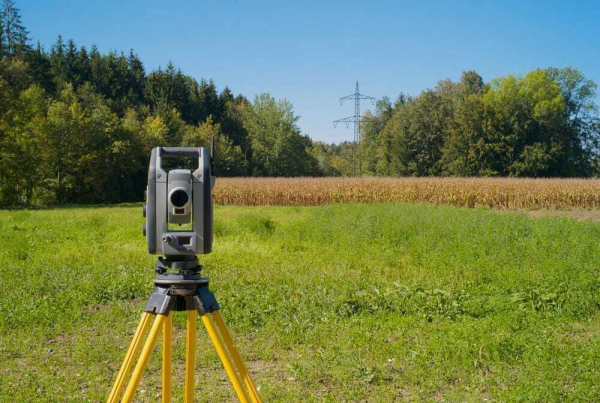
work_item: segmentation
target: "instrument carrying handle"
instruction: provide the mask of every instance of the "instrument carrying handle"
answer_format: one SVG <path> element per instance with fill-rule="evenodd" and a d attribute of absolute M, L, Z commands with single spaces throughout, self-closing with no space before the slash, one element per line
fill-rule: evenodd
<path fill-rule="evenodd" d="M 188 158 L 201 158 L 201 147 L 159 147 L 159 154 L 161 158 L 175 158 L 179 157 Z"/>

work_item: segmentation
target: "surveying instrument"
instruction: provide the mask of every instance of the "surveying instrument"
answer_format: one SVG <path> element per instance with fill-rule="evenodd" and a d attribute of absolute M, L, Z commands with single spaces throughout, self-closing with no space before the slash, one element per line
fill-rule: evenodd
<path fill-rule="evenodd" d="M 155 289 L 150 296 L 106 403 L 132 402 L 159 336 L 162 331 L 162 403 L 171 403 L 172 376 L 171 372 L 173 317 L 173 311 L 186 311 L 187 319 L 184 403 L 193 402 L 197 318 L 199 314 L 240 402 L 261 403 L 260 398 L 243 361 L 221 316 L 216 298 L 209 289 L 209 278 L 202 276 L 197 254 L 211 253 L 213 232 L 213 208 L 212 191 L 215 182 L 214 155 L 214 138 L 210 154 L 208 148 L 176 147 L 157 147 L 152 150 L 143 214 L 146 220 L 143 230 L 150 254 L 159 255 L 156 265 Z M 183 169 L 164 170 L 162 161 L 169 158 L 192 158 L 198 160 L 198 168 L 194 171 Z M 126 382 L 153 316 L 154 320 L 128 383 Z M 181 226 L 191 224 L 191 229 L 180 231 Z"/>

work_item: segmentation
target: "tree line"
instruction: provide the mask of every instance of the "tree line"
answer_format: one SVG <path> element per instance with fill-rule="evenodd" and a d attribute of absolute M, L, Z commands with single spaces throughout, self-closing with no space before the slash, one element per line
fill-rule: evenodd
<path fill-rule="evenodd" d="M 140 200 L 144 192 L 150 149 L 156 146 L 209 146 L 212 136 L 216 138 L 217 166 L 219 176 L 271 176 L 318 175 L 318 163 L 310 152 L 312 141 L 301 133 L 291 103 L 263 94 L 250 101 L 242 95 L 235 95 L 227 86 L 219 92 L 212 80 L 197 80 L 184 74 L 171 63 L 148 74 L 136 53 L 100 52 L 97 47 L 78 47 L 73 40 L 64 41 L 61 36 L 47 52 L 41 45 L 32 46 L 13 0 L 3 0 L 0 23 L 0 205 L 62 204 L 69 203 L 113 203 Z"/>
<path fill-rule="evenodd" d="M 361 126 L 361 142 L 358 148 L 352 143 L 333 145 L 319 143 L 315 145 L 321 170 L 329 175 L 350 174 L 352 153 L 356 149 L 363 175 L 392 176 L 501 176 L 524 177 L 589 177 L 599 175 L 599 153 L 600 125 L 595 97 L 596 84 L 574 68 L 532 70 L 522 77 L 513 76 L 501 77 L 487 83 L 474 71 L 464 72 L 457 83 L 448 79 L 440 81 L 434 89 L 427 90 L 415 97 L 401 94 L 393 104 L 387 98 L 377 101 L 374 112 L 366 111 Z"/>
<path fill-rule="evenodd" d="M 375 110 L 366 112 L 362 123 L 360 144 L 315 142 L 301 132 L 291 103 L 262 93 L 251 101 L 225 87 L 220 92 L 212 80 L 197 80 L 183 73 L 172 64 L 148 73 L 136 53 L 100 52 L 97 47 L 78 47 L 73 40 L 64 41 L 60 36 L 49 50 L 32 43 L 13 0 L 2 0 L 0 14 L 0 205 L 32 205 L 76 203 L 114 203 L 141 200 L 145 186 L 150 148 L 160 145 L 208 146 L 212 136 L 216 138 L 218 175 L 223 176 L 335 176 L 352 174 L 352 154 L 356 148 L 362 174 L 376 176 L 598 176 L 599 136 L 600 128 L 595 101 L 596 85 L 575 69 L 538 69 L 522 77 L 508 76 L 485 83 L 476 72 L 465 72 L 458 83 L 443 79 L 435 88 L 414 97 L 401 94 L 393 104 L 387 97 L 377 102 Z"/>

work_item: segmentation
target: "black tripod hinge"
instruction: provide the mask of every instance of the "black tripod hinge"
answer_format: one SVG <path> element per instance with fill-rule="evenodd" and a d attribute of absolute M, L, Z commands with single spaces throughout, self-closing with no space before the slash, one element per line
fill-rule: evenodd
<path fill-rule="evenodd" d="M 199 315 L 212 312 L 220 309 L 220 308 L 213 293 L 208 289 L 208 284 L 205 284 L 198 287 L 194 296 L 193 299 L 195 307 Z"/>
<path fill-rule="evenodd" d="M 168 315 L 171 309 L 174 300 L 172 296 L 168 294 L 168 288 L 156 287 L 154 291 L 150 296 L 146 305 L 143 311 L 154 314 Z"/>

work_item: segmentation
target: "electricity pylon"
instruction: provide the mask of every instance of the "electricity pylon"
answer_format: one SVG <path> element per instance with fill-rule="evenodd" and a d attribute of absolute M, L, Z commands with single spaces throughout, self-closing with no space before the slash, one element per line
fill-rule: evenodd
<path fill-rule="evenodd" d="M 355 105 L 355 111 L 354 116 L 344 118 L 333 121 L 334 129 L 338 123 L 344 123 L 348 129 L 351 122 L 354 123 L 354 146 L 352 150 L 352 158 L 353 176 L 356 176 L 356 171 L 357 159 L 358 161 L 358 171 L 359 175 L 362 175 L 361 162 L 361 147 L 360 122 L 367 119 L 361 117 L 360 108 L 360 100 L 370 100 L 372 104 L 374 104 L 375 98 L 366 95 L 360 94 L 358 81 L 357 80 L 356 85 L 355 93 L 341 98 L 339 100 L 342 106 L 344 101 L 354 99 Z"/>

